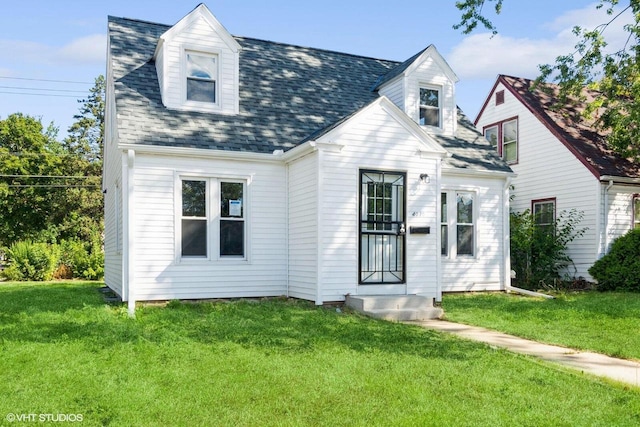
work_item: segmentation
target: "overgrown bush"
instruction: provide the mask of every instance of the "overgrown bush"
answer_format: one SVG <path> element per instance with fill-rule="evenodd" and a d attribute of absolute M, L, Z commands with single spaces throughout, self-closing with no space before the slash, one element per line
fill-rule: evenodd
<path fill-rule="evenodd" d="M 583 213 L 573 210 L 560 212 L 552 226 L 540 226 L 535 224 L 535 219 L 529 209 L 521 213 L 511 213 L 510 217 L 511 241 L 511 267 L 516 273 L 516 279 L 512 282 L 516 286 L 532 290 L 548 287 L 554 287 L 560 278 L 571 279 L 575 274 L 575 267 L 573 276 L 568 269 L 574 265 L 568 254 L 568 244 L 576 238 L 583 235 L 587 228 L 577 228 L 583 217 Z"/>
<path fill-rule="evenodd" d="M 7 279 L 14 281 L 22 281 L 26 280 L 41 281 L 55 279 L 68 279 L 75 278 L 91 280 L 98 280 L 102 278 L 104 273 L 104 256 L 99 235 L 94 237 L 92 241 L 87 243 L 76 240 L 64 240 L 57 244 L 35 243 L 28 241 L 20 241 L 13 244 L 6 250 L 6 259 L 8 265 L 1 274 Z"/>
<path fill-rule="evenodd" d="M 616 239 L 612 244 L 609 253 L 594 263 L 594 265 L 589 269 L 589 273 L 598 283 L 597 289 L 602 290 L 611 290 L 640 291 L 640 229 L 635 229 Z"/>
<path fill-rule="evenodd" d="M 36 243 L 29 241 L 20 241 L 12 244 L 6 251 L 6 255 L 9 263 L 8 267 L 3 270 L 3 276 L 10 280 L 27 280 L 38 281 L 51 280 L 55 271 L 59 257 L 59 249 L 54 245 L 50 245 L 43 243 Z"/>
<path fill-rule="evenodd" d="M 104 273 L 104 255 L 99 242 L 92 242 L 88 244 L 75 240 L 62 241 L 60 245 L 61 251 L 60 265 L 66 267 L 63 269 L 68 275 L 70 271 L 71 277 L 91 280 L 96 280 L 102 278 Z"/>

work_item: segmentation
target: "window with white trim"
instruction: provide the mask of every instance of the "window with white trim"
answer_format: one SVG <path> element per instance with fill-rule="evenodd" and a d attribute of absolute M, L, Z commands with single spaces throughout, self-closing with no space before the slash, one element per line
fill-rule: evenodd
<path fill-rule="evenodd" d="M 640 194 L 635 194 L 633 197 L 633 228 L 636 229 L 640 229 Z"/>
<path fill-rule="evenodd" d="M 185 51 L 186 71 L 186 101 L 192 101 L 216 104 L 217 100 L 218 72 L 218 55 L 199 52 Z"/>
<path fill-rule="evenodd" d="M 467 191 L 450 191 L 441 193 L 441 255 L 452 257 L 454 253 L 457 256 L 475 256 L 476 227 L 475 226 L 475 193 Z"/>
<path fill-rule="evenodd" d="M 440 90 L 432 87 L 420 87 L 419 92 L 420 92 L 419 101 L 419 124 L 422 126 L 426 126 L 441 127 L 441 119 Z"/>
<path fill-rule="evenodd" d="M 181 259 L 190 258 L 214 259 L 223 258 L 246 258 L 246 182 L 239 180 L 211 178 L 185 178 L 181 179 L 181 194 L 180 198 L 181 210 L 180 233 L 180 255 Z"/>
<path fill-rule="evenodd" d="M 484 127 L 484 135 L 485 137 L 497 151 L 500 156 L 509 164 L 517 163 L 518 159 L 518 118 L 513 118 Z"/>

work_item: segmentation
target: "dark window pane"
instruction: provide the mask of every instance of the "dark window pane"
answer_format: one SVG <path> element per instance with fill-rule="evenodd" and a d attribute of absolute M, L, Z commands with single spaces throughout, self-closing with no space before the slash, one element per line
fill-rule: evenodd
<path fill-rule="evenodd" d="M 220 220 L 220 256 L 244 256 L 244 221 L 238 221 Z"/>
<path fill-rule="evenodd" d="M 441 197 L 441 222 L 447 222 L 447 194 L 442 192 Z"/>
<path fill-rule="evenodd" d="M 420 125 L 423 125 L 439 127 L 440 123 L 439 122 L 439 109 L 435 108 L 420 108 Z"/>
<path fill-rule="evenodd" d="M 457 194 L 457 222 L 464 224 L 473 224 L 473 197 L 469 194 Z"/>
<path fill-rule="evenodd" d="M 182 216 L 201 217 L 206 217 L 206 181 L 182 181 Z"/>
<path fill-rule="evenodd" d="M 187 78 L 187 100 L 203 102 L 216 103 L 216 88 L 215 81 L 207 80 L 201 80 L 197 79 Z"/>
<path fill-rule="evenodd" d="M 537 225 L 549 225 L 555 223 L 555 205 L 552 201 L 548 203 L 534 203 L 534 223 Z"/>
<path fill-rule="evenodd" d="M 420 88 L 420 105 L 434 107 L 439 108 L 438 95 L 438 90 L 432 89 Z"/>
<path fill-rule="evenodd" d="M 441 225 L 441 237 L 442 235 L 441 242 L 441 255 L 446 256 L 448 255 L 448 226 L 446 225 Z"/>
<path fill-rule="evenodd" d="M 206 220 L 202 220 L 182 219 L 182 256 L 207 256 L 207 224 Z"/>
<path fill-rule="evenodd" d="M 221 217 L 229 217 L 240 218 L 244 217 L 243 194 L 243 183 L 237 183 L 221 182 Z"/>
<path fill-rule="evenodd" d="M 457 225 L 457 255 L 473 255 L 473 249 L 474 245 L 473 236 L 473 225 Z"/>

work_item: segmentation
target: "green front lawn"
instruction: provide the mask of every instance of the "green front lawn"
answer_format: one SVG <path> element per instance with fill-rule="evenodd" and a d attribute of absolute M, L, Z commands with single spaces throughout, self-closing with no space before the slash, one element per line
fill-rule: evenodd
<path fill-rule="evenodd" d="M 534 298 L 512 294 L 493 293 L 471 294 L 449 294 L 444 296 L 443 305 L 447 320 L 486 327 L 515 335 L 548 343 L 584 350 L 589 350 L 618 357 L 640 360 L 640 294 L 636 293 L 583 292 L 561 294 L 555 299 Z"/>
<path fill-rule="evenodd" d="M 368 426 L 373 425 L 502 425 L 515 426 L 638 425 L 640 421 L 640 391 L 593 378 L 546 363 L 413 326 L 380 321 L 292 300 L 194 304 L 173 302 L 166 306 L 139 307 L 136 319 L 129 319 L 123 305 L 105 305 L 95 283 L 59 283 L 55 284 L 0 284 L 0 425 L 9 414 L 82 414 L 82 425 L 144 426 L 149 425 L 232 425 L 237 426 L 290 425 Z"/>

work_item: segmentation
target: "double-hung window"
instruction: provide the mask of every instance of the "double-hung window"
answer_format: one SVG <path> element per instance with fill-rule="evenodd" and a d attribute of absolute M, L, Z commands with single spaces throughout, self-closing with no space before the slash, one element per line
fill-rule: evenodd
<path fill-rule="evenodd" d="M 180 236 L 180 259 L 199 258 L 213 260 L 227 258 L 246 259 L 246 181 L 212 178 L 182 178 L 181 182 L 180 203 L 181 207 Z"/>
<path fill-rule="evenodd" d="M 186 51 L 186 101 L 192 101 L 210 103 L 217 103 L 218 60 L 217 55 L 190 51 Z"/>
<path fill-rule="evenodd" d="M 475 208 L 474 210 L 475 193 L 464 191 L 451 191 L 441 193 L 441 207 L 440 211 L 441 231 L 441 254 L 448 257 L 454 254 L 457 256 L 475 256 L 475 237 L 476 233 L 475 220 Z"/>
<path fill-rule="evenodd" d="M 633 197 L 633 228 L 638 229 L 640 229 L 640 194 L 635 194 Z"/>
<path fill-rule="evenodd" d="M 440 92 L 437 88 L 421 87 L 419 91 L 420 92 L 419 103 L 419 124 L 422 126 L 426 126 L 441 127 L 441 115 L 440 96 Z"/>
<path fill-rule="evenodd" d="M 532 202 L 532 208 L 534 224 L 537 228 L 546 233 L 553 233 L 555 228 L 556 208 L 556 199 L 546 199 L 544 200 L 537 200 Z"/>
<path fill-rule="evenodd" d="M 484 129 L 484 136 L 497 151 L 500 156 L 509 164 L 515 164 L 518 160 L 518 121 L 516 117 L 508 120 L 487 126 Z"/>

